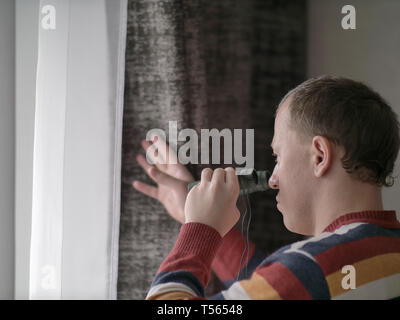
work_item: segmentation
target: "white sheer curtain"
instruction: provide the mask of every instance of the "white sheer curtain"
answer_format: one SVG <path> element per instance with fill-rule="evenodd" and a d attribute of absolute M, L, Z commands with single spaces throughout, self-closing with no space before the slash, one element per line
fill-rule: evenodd
<path fill-rule="evenodd" d="M 120 169 L 126 29 L 127 0 L 41 0 L 39 14 L 39 33 L 33 154 L 32 212 L 29 281 L 29 298 L 34 299 L 116 299 L 120 199 Z"/>

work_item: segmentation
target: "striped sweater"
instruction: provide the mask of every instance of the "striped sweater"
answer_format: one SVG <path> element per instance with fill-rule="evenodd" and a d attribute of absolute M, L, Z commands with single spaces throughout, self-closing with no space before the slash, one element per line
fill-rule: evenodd
<path fill-rule="evenodd" d="M 232 229 L 223 239 L 215 229 L 200 223 L 188 223 L 183 225 L 174 248 L 160 267 L 149 291 L 146 299 L 183 299 L 204 298 L 204 289 L 208 282 L 212 268 L 217 275 L 226 285 L 227 289 L 208 299 L 391 299 L 400 297 L 400 226 L 394 211 L 366 211 L 345 214 L 334 221 L 319 235 L 281 248 L 265 259 L 251 243 L 249 254 L 245 254 L 245 266 L 238 272 L 244 246 L 243 237 L 237 229 Z"/>

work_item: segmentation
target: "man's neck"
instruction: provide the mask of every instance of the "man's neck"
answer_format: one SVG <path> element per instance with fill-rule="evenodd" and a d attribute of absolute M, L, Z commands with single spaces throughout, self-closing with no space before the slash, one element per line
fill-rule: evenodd
<path fill-rule="evenodd" d="M 320 197 L 318 200 L 318 207 L 314 209 L 315 215 L 315 227 L 314 234 L 317 235 L 323 232 L 326 227 L 336 219 L 347 213 L 354 212 L 358 212 L 370 210 L 383 210 L 383 205 L 381 191 L 379 187 L 369 184 L 350 180 L 346 183 L 337 186 L 333 185 L 327 187 L 319 193 Z"/>

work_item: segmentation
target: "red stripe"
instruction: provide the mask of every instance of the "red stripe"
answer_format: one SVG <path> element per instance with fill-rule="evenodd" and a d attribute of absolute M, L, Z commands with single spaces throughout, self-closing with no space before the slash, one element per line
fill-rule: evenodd
<path fill-rule="evenodd" d="M 400 229 L 400 223 L 397 219 L 396 212 L 392 210 L 388 211 L 382 210 L 384 211 L 370 211 L 354 212 L 345 214 L 341 216 L 334 221 L 327 227 L 324 230 L 324 232 L 332 232 L 343 225 L 358 222 L 364 222 L 380 226 L 384 228 L 393 229 Z"/>
<path fill-rule="evenodd" d="M 278 293 L 282 299 L 294 300 L 299 299 L 305 300 L 306 299 L 312 299 L 310 295 L 302 283 L 287 267 L 280 263 L 276 262 L 271 264 L 267 266 L 263 266 L 256 269 L 256 272 L 262 276 Z"/>
<path fill-rule="evenodd" d="M 315 257 L 322 269 L 325 275 L 328 275 L 341 269 L 344 265 L 353 264 L 359 261 L 383 254 L 396 252 L 400 252 L 400 238 L 394 237 L 387 237 L 380 236 L 376 237 L 371 237 L 339 245 L 325 251 Z"/>
<path fill-rule="evenodd" d="M 162 264 L 159 269 L 157 273 L 164 272 L 185 271 L 192 273 L 202 284 L 205 287 L 208 283 L 210 275 L 210 269 L 198 255 L 194 254 L 185 254 L 179 253 L 177 254 L 170 254 L 166 260 Z"/>
<path fill-rule="evenodd" d="M 222 243 L 216 255 L 212 264 L 212 270 L 216 273 L 220 280 L 225 281 L 234 279 L 237 275 L 239 268 L 241 258 L 245 248 L 245 240 L 241 232 L 237 229 L 233 228 L 229 233 L 224 236 Z M 249 255 L 245 251 L 242 261 L 242 268 L 250 261 L 253 256 L 255 249 L 254 244 L 250 242 L 250 250 Z"/>

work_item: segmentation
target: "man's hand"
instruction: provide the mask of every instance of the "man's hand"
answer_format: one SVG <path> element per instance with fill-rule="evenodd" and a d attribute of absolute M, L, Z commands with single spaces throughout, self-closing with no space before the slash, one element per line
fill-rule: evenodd
<path fill-rule="evenodd" d="M 213 171 L 209 168 L 202 170 L 201 178 L 201 182 L 191 189 L 187 197 L 184 210 L 185 214 L 185 222 L 199 222 L 210 226 L 217 230 L 222 237 L 231 230 L 240 217 L 240 213 L 236 205 L 239 193 L 239 184 L 237 176 L 233 168 L 227 168 L 225 169 L 219 168 Z"/>
<path fill-rule="evenodd" d="M 151 166 L 143 155 L 138 155 L 136 159 L 140 165 L 154 182 L 158 183 L 158 187 L 151 186 L 139 181 L 134 181 L 133 186 L 136 190 L 157 200 L 162 203 L 165 208 L 174 219 L 183 224 L 185 222 L 184 209 L 186 197 L 188 192 L 187 189 L 188 183 L 193 182 L 194 178 L 186 168 L 186 167 L 179 163 L 175 153 L 170 148 L 167 143 L 157 136 L 152 140 L 158 151 L 157 156 L 163 159 L 163 164 L 160 163 L 159 159 L 150 159 L 156 164 Z M 146 140 L 142 140 L 142 146 L 146 152 L 151 145 L 153 144 Z M 168 163 L 168 159 L 173 159 L 173 163 Z"/>

